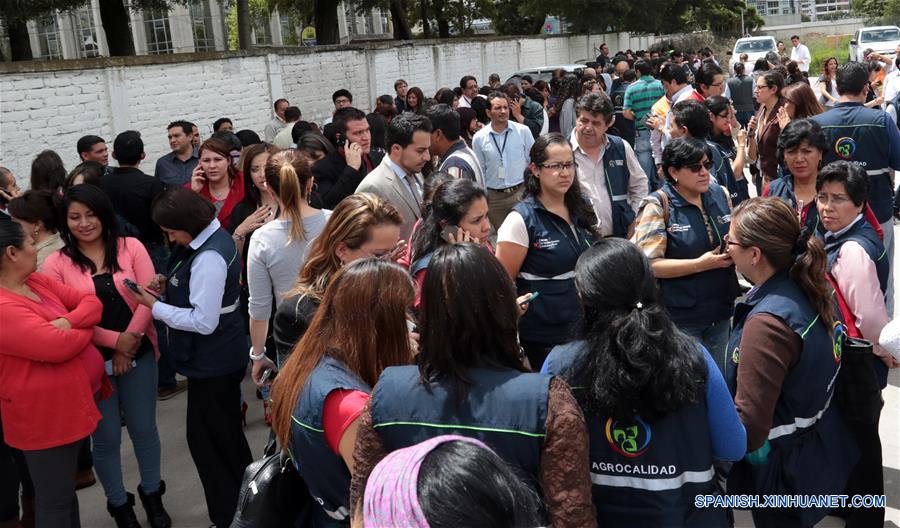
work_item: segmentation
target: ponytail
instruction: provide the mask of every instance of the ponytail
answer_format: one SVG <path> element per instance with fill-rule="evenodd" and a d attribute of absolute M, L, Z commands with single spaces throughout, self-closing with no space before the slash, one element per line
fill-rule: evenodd
<path fill-rule="evenodd" d="M 271 155 L 267 161 L 265 171 L 267 185 L 279 200 L 282 208 L 281 214 L 292 222 L 288 242 L 305 239 L 305 233 L 302 218 L 302 203 L 308 199 L 307 189 L 312 178 L 307 159 L 301 152 L 293 149 L 287 149 Z"/>
<path fill-rule="evenodd" d="M 756 197 L 741 203 L 732 213 L 732 221 L 739 239 L 744 245 L 758 247 L 773 268 L 779 271 L 787 270 L 791 278 L 800 286 L 819 315 L 821 321 L 830 328 L 834 321 L 835 315 L 833 299 L 825 278 L 827 259 L 823 244 L 807 227 L 801 229 L 795 211 L 781 199 L 773 197 Z"/>
<path fill-rule="evenodd" d="M 794 251 L 795 257 L 788 274 L 803 290 L 818 313 L 822 321 L 830 328 L 834 322 L 834 309 L 833 298 L 827 281 L 822 279 L 826 276 L 827 264 L 827 256 L 822 241 L 813 235 L 809 228 L 804 227 L 796 241 Z"/>

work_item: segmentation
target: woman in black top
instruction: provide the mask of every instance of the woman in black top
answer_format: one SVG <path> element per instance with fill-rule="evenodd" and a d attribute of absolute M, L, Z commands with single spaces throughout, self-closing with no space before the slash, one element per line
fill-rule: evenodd
<path fill-rule="evenodd" d="M 140 305 L 127 291 L 126 281 L 146 285 L 154 276 L 154 267 L 147 251 L 138 239 L 117 236 L 116 216 L 111 202 L 99 187 L 82 183 L 68 189 L 62 202 L 66 220 L 60 228 L 65 247 L 47 258 L 41 271 L 72 287 L 96 295 L 103 304 L 101 320 L 95 329 L 93 341 L 103 357 L 113 390 L 112 396 L 97 403 L 102 419 L 92 437 L 95 468 L 107 497 L 107 508 L 119 528 L 139 526 L 133 509 L 135 497 L 125 489 L 120 461 L 121 422 L 124 417 L 142 476 L 138 491 L 152 528 L 169 528 L 171 521 L 160 500 L 165 491 L 165 484 L 160 478 L 160 441 L 156 423 L 157 355 L 156 334 L 149 308 Z"/>

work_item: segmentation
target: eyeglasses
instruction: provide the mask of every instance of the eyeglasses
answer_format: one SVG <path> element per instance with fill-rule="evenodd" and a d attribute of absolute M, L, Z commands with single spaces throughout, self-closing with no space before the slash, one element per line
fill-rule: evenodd
<path fill-rule="evenodd" d="M 757 89 L 762 89 L 769 88 L 769 86 L 764 84 L 762 85 L 758 84 L 754 87 Z"/>
<path fill-rule="evenodd" d="M 708 85 L 711 87 L 719 87 L 723 86 L 724 82 L 723 80 L 723 82 L 715 83 Z"/>
<path fill-rule="evenodd" d="M 562 163 L 540 164 L 539 167 L 544 168 L 557 173 L 566 170 L 566 171 L 577 168 L 577 163 L 574 162 Z"/>
<path fill-rule="evenodd" d="M 695 173 L 699 173 L 705 168 L 708 172 L 713 166 L 713 162 L 706 160 L 708 161 L 695 163 L 693 164 L 685 165 L 681 167 L 689 170 Z"/>
<path fill-rule="evenodd" d="M 823 193 L 819 193 L 816 197 L 817 202 L 823 205 L 828 205 L 829 203 L 835 206 L 840 206 L 845 204 L 851 199 L 847 196 L 841 195 L 832 195 L 830 196 Z"/>
<path fill-rule="evenodd" d="M 745 246 L 738 242 L 731 241 L 729 236 L 730 235 L 726 233 L 723 237 L 723 239 L 722 239 L 726 246 L 732 246 L 745 247 Z"/>
<path fill-rule="evenodd" d="M 726 111 L 725 113 L 721 114 L 716 114 L 717 117 L 725 119 L 731 118 L 729 112 Z"/>

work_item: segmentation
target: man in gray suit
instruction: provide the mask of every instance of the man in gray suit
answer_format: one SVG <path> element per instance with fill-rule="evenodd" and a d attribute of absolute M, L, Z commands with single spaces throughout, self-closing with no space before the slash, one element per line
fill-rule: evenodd
<path fill-rule="evenodd" d="M 404 220 L 401 230 L 402 240 L 408 240 L 416 221 L 421 218 L 421 211 L 423 195 L 423 181 L 420 171 L 431 159 L 430 148 L 432 126 L 428 118 L 422 115 L 410 113 L 403 113 L 392 120 L 388 127 L 387 138 L 388 155 L 384 157 L 380 165 L 370 172 L 355 191 L 375 194 L 390 202 L 401 214 Z"/>

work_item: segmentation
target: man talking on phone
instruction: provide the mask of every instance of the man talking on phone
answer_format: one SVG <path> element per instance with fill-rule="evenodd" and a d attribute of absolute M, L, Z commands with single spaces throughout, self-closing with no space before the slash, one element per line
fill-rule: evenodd
<path fill-rule="evenodd" d="M 312 168 L 316 186 L 311 198 L 311 206 L 318 208 L 333 209 L 342 199 L 354 193 L 366 175 L 381 163 L 384 154 L 371 151 L 371 134 L 365 113 L 355 108 L 349 107 L 339 109 L 335 112 L 332 123 L 336 142 L 336 151 L 315 163 Z"/>

